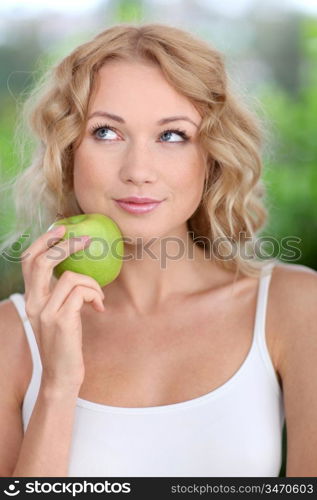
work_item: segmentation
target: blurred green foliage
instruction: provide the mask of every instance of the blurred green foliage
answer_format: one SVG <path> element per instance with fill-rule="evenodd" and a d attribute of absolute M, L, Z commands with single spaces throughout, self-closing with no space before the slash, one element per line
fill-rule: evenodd
<path fill-rule="evenodd" d="M 119 21 L 123 23 L 134 22 L 134 23 L 141 22 L 143 17 L 145 4 L 142 0 L 117 0 L 115 4 L 115 16 Z"/>
<path fill-rule="evenodd" d="M 268 86 L 263 90 L 259 98 L 267 112 L 272 125 L 272 132 L 271 147 L 274 152 L 272 161 L 267 161 L 263 177 L 267 186 L 270 214 L 270 221 L 262 235 L 272 235 L 281 241 L 284 238 L 294 236 L 300 241 L 295 245 L 297 249 L 295 262 L 317 269 L 317 241 L 315 237 L 317 230 L 317 115 L 317 24 L 315 20 L 305 19 L 301 24 L 299 44 L 301 52 L 302 68 L 302 82 L 296 94 L 291 95 L 277 85 Z M 281 257 L 281 260 L 292 262 L 294 260 Z"/>

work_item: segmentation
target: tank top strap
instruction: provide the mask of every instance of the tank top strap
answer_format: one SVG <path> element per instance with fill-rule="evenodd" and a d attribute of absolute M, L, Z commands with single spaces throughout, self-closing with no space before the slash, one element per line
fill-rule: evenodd
<path fill-rule="evenodd" d="M 276 262 L 269 261 L 262 269 L 261 274 L 259 281 L 258 293 L 257 300 L 256 310 L 255 323 L 254 335 L 258 337 L 257 341 L 258 340 L 261 346 L 266 346 L 265 335 L 266 314 L 268 298 L 269 288 L 273 269 Z"/>
<path fill-rule="evenodd" d="M 37 343 L 32 326 L 26 314 L 25 309 L 25 303 L 23 295 L 19 293 L 15 293 L 8 296 L 15 306 L 23 324 L 26 336 L 30 350 L 33 364 L 33 371 L 38 372 L 42 371 L 42 365 L 39 351 Z"/>

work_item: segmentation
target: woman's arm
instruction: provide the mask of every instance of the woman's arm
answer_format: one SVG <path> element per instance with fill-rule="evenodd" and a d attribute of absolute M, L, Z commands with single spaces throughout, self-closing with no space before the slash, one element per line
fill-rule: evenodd
<path fill-rule="evenodd" d="M 12 474 L 13 477 L 33 476 L 44 477 L 68 477 L 69 457 L 77 393 L 64 393 L 55 391 L 42 385 L 36 403 L 23 439 L 17 463 Z"/>
<path fill-rule="evenodd" d="M 278 305 L 281 328 L 279 332 L 280 340 L 279 371 L 282 377 L 287 437 L 286 477 L 317 477 L 317 272 L 304 266 L 289 265 L 280 267 L 276 271 L 272 298 Z"/>
<path fill-rule="evenodd" d="M 0 302 L 0 406 L 0 477 L 45 476 L 68 476 L 69 453 L 75 408 L 77 393 L 73 390 L 67 394 L 61 390 L 57 391 L 42 383 L 36 403 L 27 428 L 24 435 L 21 410 L 24 396 L 32 368 L 32 362 L 23 326 L 11 301 L 7 300 Z"/>

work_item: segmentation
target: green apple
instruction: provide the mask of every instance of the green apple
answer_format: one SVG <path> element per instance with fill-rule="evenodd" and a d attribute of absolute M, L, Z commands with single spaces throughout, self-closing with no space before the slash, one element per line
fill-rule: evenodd
<path fill-rule="evenodd" d="M 91 238 L 91 242 L 89 246 L 68 256 L 54 268 L 53 275 L 59 278 L 64 271 L 68 270 L 90 276 L 96 280 L 102 288 L 117 278 L 120 272 L 122 265 L 122 260 L 124 253 L 123 237 L 119 228 L 115 222 L 109 217 L 98 213 L 76 215 L 55 221 L 49 228 L 48 231 L 54 227 L 61 225 L 66 226 L 66 231 L 61 240 L 87 235 Z"/>

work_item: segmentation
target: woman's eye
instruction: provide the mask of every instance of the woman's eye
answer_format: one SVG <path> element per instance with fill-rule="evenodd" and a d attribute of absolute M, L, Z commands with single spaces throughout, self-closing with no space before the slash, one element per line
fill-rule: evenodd
<path fill-rule="evenodd" d="M 161 137 L 166 136 L 171 137 L 171 135 L 175 135 L 182 139 L 181 140 L 171 141 L 162 141 L 165 142 L 183 142 L 189 139 L 188 138 L 187 134 L 183 131 L 173 130 L 168 130 L 162 133 Z"/>
<path fill-rule="evenodd" d="M 97 139 L 101 139 L 101 140 L 105 139 L 109 139 L 108 132 L 109 131 L 113 134 L 115 134 L 115 132 L 109 128 L 107 127 L 99 127 L 101 128 L 97 128 L 93 133 Z M 111 136 L 110 134 L 110 139 L 112 139 Z"/>

